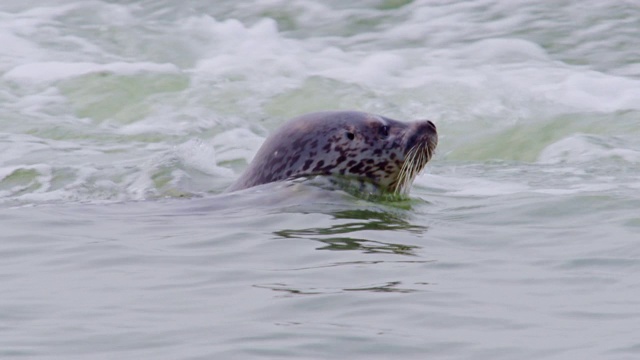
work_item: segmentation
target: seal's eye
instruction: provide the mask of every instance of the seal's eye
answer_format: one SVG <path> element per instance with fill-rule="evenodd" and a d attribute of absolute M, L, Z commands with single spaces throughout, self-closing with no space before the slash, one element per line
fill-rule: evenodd
<path fill-rule="evenodd" d="M 384 125 L 379 128 L 380 135 L 383 137 L 385 137 L 389 136 L 389 126 L 385 125 Z"/>
<path fill-rule="evenodd" d="M 346 135 L 349 140 L 353 140 L 355 137 L 354 133 L 352 132 L 347 132 Z"/>

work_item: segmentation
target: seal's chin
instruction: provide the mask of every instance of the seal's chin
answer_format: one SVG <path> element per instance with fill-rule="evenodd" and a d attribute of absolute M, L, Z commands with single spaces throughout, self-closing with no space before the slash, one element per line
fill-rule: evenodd
<path fill-rule="evenodd" d="M 391 184 L 389 190 L 396 194 L 404 195 L 408 194 L 414 181 L 417 176 L 424 168 L 433 156 L 438 140 L 435 125 L 430 121 L 424 121 L 413 124 L 413 129 L 406 143 L 404 160 L 394 180 Z"/>

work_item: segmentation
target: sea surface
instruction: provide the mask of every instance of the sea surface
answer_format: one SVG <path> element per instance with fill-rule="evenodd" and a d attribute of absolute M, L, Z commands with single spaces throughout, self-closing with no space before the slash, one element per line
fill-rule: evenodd
<path fill-rule="evenodd" d="M 640 359 L 640 7 L 637 1 L 577 1 L 223 0 L 7 0 L 0 2 L 0 359 L 583 359 Z M 287 119 L 307 112 L 333 109 L 362 110 L 401 120 L 430 119 L 438 126 L 440 140 L 435 157 L 416 180 L 409 198 L 401 201 L 375 201 L 302 183 L 278 183 L 234 193 L 223 192 L 239 176 L 266 137 Z"/>

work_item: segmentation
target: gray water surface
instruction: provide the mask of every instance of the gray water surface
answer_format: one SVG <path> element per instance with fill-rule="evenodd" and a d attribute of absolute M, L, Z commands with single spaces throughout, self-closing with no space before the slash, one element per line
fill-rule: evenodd
<path fill-rule="evenodd" d="M 391 359 L 640 359 L 640 84 L 638 7 L 629 2 L 377 1 L 215 1 L 32 1 L 0 3 L 0 248 L 0 358 L 69 359 Z M 395 202 L 360 198 L 302 183 L 272 184 L 234 193 L 223 193 L 251 159 L 266 136 L 287 119 L 305 112 L 332 109 L 358 109 L 405 121 L 429 118 L 437 124 L 440 138 L 436 156 L 416 181 L 410 199 Z"/>

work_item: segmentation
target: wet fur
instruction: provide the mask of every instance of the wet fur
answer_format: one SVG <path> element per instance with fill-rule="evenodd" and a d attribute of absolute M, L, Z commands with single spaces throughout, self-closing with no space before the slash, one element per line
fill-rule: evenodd
<path fill-rule="evenodd" d="M 307 176 L 324 175 L 361 179 L 372 183 L 386 191 L 398 193 L 406 193 L 416 175 L 420 172 L 431 157 L 437 143 L 437 134 L 434 124 L 428 121 L 405 123 L 376 115 L 352 111 L 329 111 L 309 114 L 292 119 L 266 140 L 245 172 L 227 191 L 233 191 L 248 188 L 262 184 Z"/>

